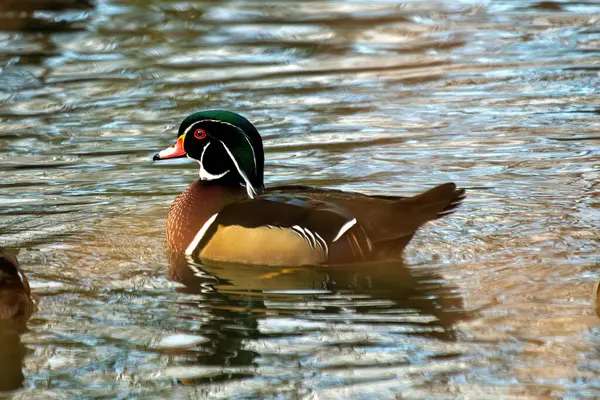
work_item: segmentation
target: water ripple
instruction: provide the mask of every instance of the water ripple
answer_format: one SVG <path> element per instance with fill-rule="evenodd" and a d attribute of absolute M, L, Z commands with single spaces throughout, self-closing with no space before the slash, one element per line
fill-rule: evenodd
<path fill-rule="evenodd" d="M 160 397 L 337 398 L 371 397 L 386 398 L 577 398 L 596 397 L 598 322 L 594 290 L 598 275 L 598 142 L 598 3 L 582 1 L 455 1 L 207 2 L 106 0 L 41 2 L 25 0 L 0 4 L 0 244 L 16 251 L 38 299 L 38 309 L 17 344 L 7 340 L 13 355 L 1 364 L 0 382 L 21 385 L 14 398 Z M 468 189 L 468 200 L 454 215 L 426 226 L 414 238 L 403 263 L 338 268 L 290 269 L 206 266 L 168 257 L 164 253 L 164 221 L 170 203 L 197 175 L 194 163 L 151 164 L 152 153 L 173 143 L 181 118 L 202 108 L 234 109 L 249 117 L 261 131 L 266 145 L 267 184 L 299 183 L 381 194 L 409 195 L 448 180 Z"/>

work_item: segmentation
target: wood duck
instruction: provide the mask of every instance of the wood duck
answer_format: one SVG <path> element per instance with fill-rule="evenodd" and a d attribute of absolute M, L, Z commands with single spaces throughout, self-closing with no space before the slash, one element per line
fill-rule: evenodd
<path fill-rule="evenodd" d="M 33 299 L 32 301 L 28 280 L 21 270 L 18 262 L 15 256 L 5 249 L 0 248 L 0 326 L 2 321 L 15 320 L 26 321 L 31 316 L 33 309 Z"/>
<path fill-rule="evenodd" d="M 377 196 L 297 185 L 265 187 L 263 181 L 264 155 L 261 136 L 253 124 L 240 115 L 230 111 L 210 110 L 195 113 L 184 119 L 179 128 L 176 144 L 154 155 L 154 160 L 188 157 L 199 162 L 200 178 L 176 198 L 169 211 L 167 219 L 167 244 L 171 250 L 198 258 L 202 261 L 283 266 L 326 264 L 343 264 L 400 257 L 402 251 L 418 228 L 427 222 L 452 213 L 465 197 L 465 192 L 453 183 L 446 183 L 413 197 Z"/>

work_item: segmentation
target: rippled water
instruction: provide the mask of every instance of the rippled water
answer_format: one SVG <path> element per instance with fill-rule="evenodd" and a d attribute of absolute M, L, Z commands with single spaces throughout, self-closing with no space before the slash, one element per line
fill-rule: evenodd
<path fill-rule="evenodd" d="M 1 340 L 0 385 L 18 398 L 298 398 L 600 398 L 600 324 L 596 312 L 594 285 L 599 279 L 600 195 L 600 4 L 588 1 L 377 1 L 280 2 L 100 0 L 96 3 L 71 0 L 39 2 L 2 2 L 0 14 L 0 244 L 16 251 L 40 304 L 24 335 Z M 165 219 L 170 202 L 197 177 L 195 163 L 152 164 L 152 153 L 172 143 L 180 119 L 194 111 L 208 108 L 235 109 L 256 123 L 266 142 L 266 183 L 299 183 L 385 194 L 410 195 L 450 180 L 468 189 L 468 200 L 456 214 L 423 228 L 406 251 L 406 261 L 366 267 L 279 269 L 190 265 L 164 255 Z"/>

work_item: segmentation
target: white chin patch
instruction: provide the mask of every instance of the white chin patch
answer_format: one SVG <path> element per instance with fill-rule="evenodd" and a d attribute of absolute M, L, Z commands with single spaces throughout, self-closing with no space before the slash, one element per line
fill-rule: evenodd
<path fill-rule="evenodd" d="M 200 166 L 200 171 L 199 175 L 201 180 L 207 180 L 205 181 L 215 180 L 219 179 L 223 177 L 229 172 L 231 171 L 227 170 L 222 173 L 218 174 L 212 174 L 205 169 L 203 164 L 203 160 L 205 153 L 210 145 L 212 143 L 208 142 L 203 149 L 201 156 L 201 158 L 198 162 Z"/>
<path fill-rule="evenodd" d="M 221 178 L 225 176 L 229 171 L 229 170 L 226 171 L 220 174 L 215 175 L 210 173 L 204 169 L 203 165 L 200 162 L 200 171 L 199 175 L 201 180 L 216 180 Z"/>

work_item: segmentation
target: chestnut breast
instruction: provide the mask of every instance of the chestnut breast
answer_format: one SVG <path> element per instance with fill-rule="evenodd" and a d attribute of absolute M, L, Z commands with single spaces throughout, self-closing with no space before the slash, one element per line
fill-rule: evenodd
<path fill-rule="evenodd" d="M 241 188 L 235 188 L 213 184 L 202 183 L 202 181 L 198 180 L 176 198 L 169 211 L 167 219 L 167 244 L 170 249 L 180 253 L 184 252 L 206 221 L 213 215 L 217 213 L 224 207 L 229 204 L 240 200 L 247 197 L 245 189 Z"/>

